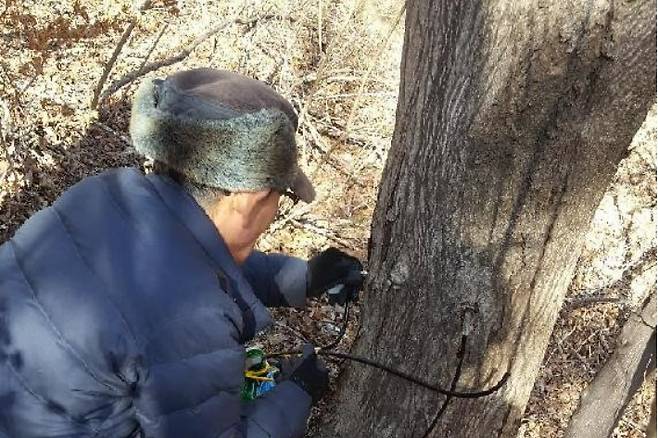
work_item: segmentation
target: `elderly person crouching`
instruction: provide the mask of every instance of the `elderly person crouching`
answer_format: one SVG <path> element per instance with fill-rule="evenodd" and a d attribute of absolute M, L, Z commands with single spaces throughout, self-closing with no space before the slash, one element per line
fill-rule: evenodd
<path fill-rule="evenodd" d="M 265 84 L 237 74 L 209 69 L 198 69 L 175 74 L 164 80 L 145 81 L 136 93 L 131 122 L 131 135 L 137 151 L 155 160 L 155 172 L 146 176 L 137 169 L 115 169 L 86 179 L 69 189 L 51 206 L 32 216 L 0 250 L 0 437 L 169 437 L 176 438 L 303 437 L 311 404 L 320 398 L 328 386 L 327 370 L 312 350 L 294 363 L 286 379 L 262 397 L 246 403 L 240 397 L 245 361 L 244 343 L 273 322 L 265 306 L 304 306 L 307 296 L 317 296 L 338 283 L 351 282 L 348 292 L 362 286 L 353 274 L 362 268 L 357 260 L 332 248 L 307 261 L 279 254 L 268 255 L 252 250 L 256 241 L 274 219 L 281 195 L 289 195 L 310 203 L 314 197 L 313 186 L 298 167 L 295 140 L 297 118 L 290 104 Z"/>

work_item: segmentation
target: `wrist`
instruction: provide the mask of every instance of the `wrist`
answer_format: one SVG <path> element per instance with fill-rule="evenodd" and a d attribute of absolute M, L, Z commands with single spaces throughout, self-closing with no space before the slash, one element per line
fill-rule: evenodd
<path fill-rule="evenodd" d="M 309 264 L 306 273 L 306 297 L 313 298 L 318 297 L 322 295 L 323 291 L 322 289 L 313 284 L 313 276 L 311 268 Z"/>

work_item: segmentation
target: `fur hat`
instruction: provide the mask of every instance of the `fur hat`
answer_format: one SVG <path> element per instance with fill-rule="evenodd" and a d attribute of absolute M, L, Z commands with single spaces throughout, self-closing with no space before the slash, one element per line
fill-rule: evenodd
<path fill-rule="evenodd" d="M 297 149 L 295 139 L 297 117 L 290 103 L 264 83 L 235 73 L 204 68 L 179 72 L 163 80 L 147 80 L 139 87 L 133 102 L 130 126 L 131 137 L 137 151 L 148 157 L 162 162 L 199 184 L 231 191 L 255 191 L 271 189 L 283 192 L 289 189 L 304 202 L 311 202 L 316 194 L 310 182 L 297 165 Z"/>

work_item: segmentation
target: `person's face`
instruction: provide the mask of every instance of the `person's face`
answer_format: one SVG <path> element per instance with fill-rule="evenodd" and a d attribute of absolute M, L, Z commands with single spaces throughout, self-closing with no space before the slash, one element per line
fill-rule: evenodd
<path fill-rule="evenodd" d="M 222 198 L 206 210 L 212 220 L 228 246 L 235 261 L 241 263 L 248 257 L 260 236 L 266 231 L 277 215 L 280 197 L 280 193 L 273 190 L 267 190 L 256 192 L 236 192 Z"/>
<path fill-rule="evenodd" d="M 276 217 L 278 210 L 280 197 L 280 193 L 272 189 L 267 195 L 254 205 L 253 216 L 253 229 L 258 233 L 258 237 L 267 230 Z"/>

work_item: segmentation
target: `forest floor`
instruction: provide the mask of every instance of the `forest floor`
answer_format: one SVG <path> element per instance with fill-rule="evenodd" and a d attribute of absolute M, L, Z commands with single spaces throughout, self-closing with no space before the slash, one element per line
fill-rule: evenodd
<path fill-rule="evenodd" d="M 181 69 L 203 66 L 234 70 L 269 83 L 292 101 L 301 118 L 298 139 L 301 165 L 314 182 L 319 196 L 312 205 L 284 205 L 275 223 L 259 243 L 259 249 L 308 257 L 328 246 L 336 246 L 366 260 L 371 215 L 376 202 L 377 189 L 394 127 L 403 31 L 401 1 L 344 1 L 278 0 L 230 2 L 158 0 L 142 13 L 132 12 L 130 3 L 122 1 L 29 1 L 5 0 L 0 10 L 3 55 L 0 64 L 0 243 L 7 239 L 33 213 L 50 204 L 65 189 L 85 177 L 116 166 L 150 166 L 132 150 L 127 132 L 131 96 L 139 80 L 121 88 L 102 101 L 97 112 L 89 106 L 106 64 L 133 16 L 138 18 L 105 84 L 105 90 L 130 72 L 147 70 L 149 64 L 181 53 L 185 59 L 146 75 L 157 78 Z M 656 207 L 656 114 L 654 109 L 634 141 L 594 219 L 567 300 L 561 312 L 519 432 L 519 438 L 560 437 L 584 387 L 590 382 L 613 350 L 620 327 L 655 285 L 656 271 L 655 211 Z M 322 345 L 334 337 L 341 322 L 341 311 L 319 300 L 304 311 L 275 309 L 276 326 L 256 341 L 268 351 L 289 349 L 308 339 Z M 656 381 L 647 382 L 631 402 L 614 437 L 643 437 Z M 340 347 L 348 349 L 358 328 L 358 306 L 351 316 L 348 332 Z M 186 53 L 197 37 L 217 26 L 219 30 Z M 313 436 L 321 406 L 315 409 L 308 436 Z M 330 364 L 334 377 L 339 371 L 338 364 Z"/>

